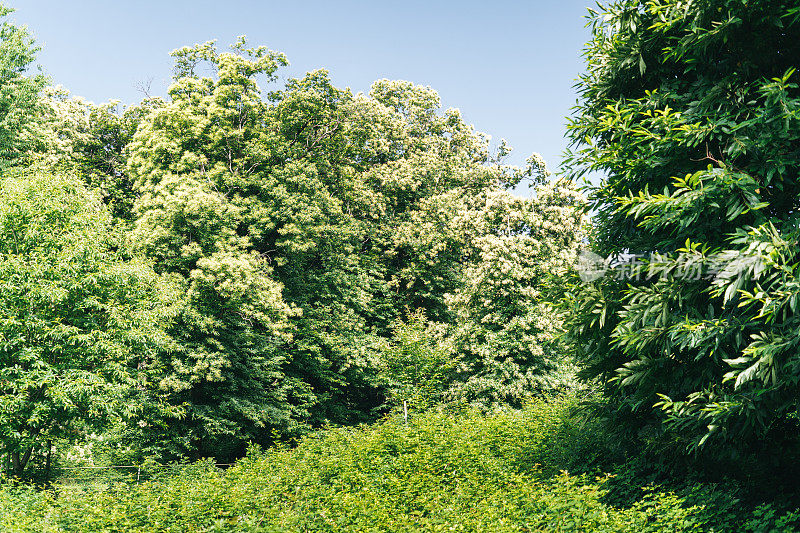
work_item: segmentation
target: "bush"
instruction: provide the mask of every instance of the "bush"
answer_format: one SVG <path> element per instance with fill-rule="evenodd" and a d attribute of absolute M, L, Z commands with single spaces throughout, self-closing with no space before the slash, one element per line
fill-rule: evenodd
<path fill-rule="evenodd" d="M 255 447 L 235 466 L 223 472 L 204 462 L 187 467 L 173 477 L 139 484 L 115 484 L 99 489 L 64 491 L 57 495 L 9 486 L 0 492 L 0 527 L 5 531 L 263 531 L 596 531 L 600 532 L 721 531 L 790 531 L 797 514 L 782 514 L 769 505 L 747 512 L 732 492 L 701 484 L 682 492 L 670 492 L 651 485 L 642 490 L 635 477 L 600 475 L 613 446 L 596 426 L 575 412 L 575 398 L 551 402 L 538 402 L 521 411 L 505 411 L 486 417 L 467 412 L 455 415 L 435 412 L 418 415 L 409 426 L 389 420 L 371 427 L 332 429 L 306 437 L 296 448 L 276 447 L 264 452 Z M 621 482 L 639 494 L 623 507 L 608 503 L 610 487 Z"/>

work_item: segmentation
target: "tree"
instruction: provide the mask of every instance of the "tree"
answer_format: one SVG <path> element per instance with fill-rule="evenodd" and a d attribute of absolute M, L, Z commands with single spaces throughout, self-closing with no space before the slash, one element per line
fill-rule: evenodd
<path fill-rule="evenodd" d="M 291 435 L 309 426 L 311 405 L 335 410 L 334 401 L 322 400 L 332 387 L 356 384 L 345 365 L 331 370 L 331 357 L 350 358 L 352 338 L 362 336 L 363 326 L 348 305 L 362 305 L 364 275 L 358 267 L 355 238 L 342 202 L 331 193 L 340 170 L 324 160 L 313 161 L 314 149 L 324 152 L 341 127 L 334 113 L 341 92 L 333 89 L 321 74 L 295 82 L 279 108 L 262 99 L 256 76 L 273 80 L 275 70 L 286 61 L 283 55 L 260 48 L 248 48 L 241 40 L 231 53 L 218 53 L 212 42 L 175 51 L 175 82 L 170 89 L 171 101 L 153 109 L 140 126 L 130 146 L 128 169 L 138 189 L 136 236 L 142 250 L 156 261 L 157 269 L 184 277 L 188 287 L 188 305 L 171 333 L 184 349 L 172 355 L 161 382 L 175 405 L 186 405 L 186 416 L 164 422 L 165 431 L 150 434 L 157 441 L 175 440 L 172 453 L 231 457 L 242 453 L 248 440 L 268 444 L 275 431 Z M 194 70 L 202 61 L 212 68 L 215 78 L 198 76 Z"/>
<path fill-rule="evenodd" d="M 274 432 L 290 434 L 327 423 L 350 424 L 372 420 L 384 399 L 382 368 L 385 342 L 408 309 L 421 309 L 431 321 L 451 325 L 458 314 L 446 296 L 462 289 L 469 269 L 482 260 L 479 249 L 465 240 L 505 232 L 501 222 L 473 227 L 458 218 L 502 198 L 504 213 L 515 220 L 510 240 L 537 250 L 532 256 L 574 245 L 572 214 L 567 214 L 567 186 L 542 191 L 541 201 L 514 201 L 503 189 L 533 175 L 535 169 L 519 170 L 500 163 L 508 148 L 490 156 L 488 139 L 465 123 L 457 110 L 440 111 L 437 92 L 405 81 L 378 80 L 366 96 L 333 87 L 325 71 L 316 71 L 267 93 L 256 81 L 273 82 L 286 57 L 262 47 L 249 48 L 242 38 L 230 52 L 219 52 L 213 42 L 175 50 L 175 83 L 169 88 L 171 101 L 149 107 L 130 144 L 127 171 L 137 191 L 135 240 L 160 271 L 179 275 L 187 282 L 189 305 L 171 333 L 184 349 L 165 364 L 164 388 L 172 391 L 174 404 L 187 406 L 187 417 L 163 422 L 185 450 L 220 456 L 242 453 L 247 439 L 269 444 Z M 534 276 L 518 280 L 518 290 Z M 551 225 L 567 224 L 562 232 Z"/>
<path fill-rule="evenodd" d="M 157 276 L 147 263 L 126 256 L 98 195 L 86 188 L 78 179 L 32 170 L 5 175 L 0 184 L 0 442 L 14 474 L 20 476 L 32 454 L 53 439 L 76 440 L 86 428 L 101 428 L 110 418 L 134 415 L 146 398 L 137 392 L 145 388 L 147 368 L 158 360 L 157 353 L 169 349 L 170 341 L 161 328 L 174 312 L 179 293 L 173 285 Z"/>
<path fill-rule="evenodd" d="M 381 376 L 385 381 L 387 401 L 393 408 L 402 405 L 406 415 L 409 408 L 423 410 L 442 401 L 453 365 L 453 352 L 445 337 L 446 328 L 444 324 L 430 323 L 421 309 L 409 313 L 405 320 L 398 321 L 394 326 L 392 336 L 388 341 L 381 358 Z"/>
<path fill-rule="evenodd" d="M 596 222 L 594 251 L 605 257 L 626 252 L 637 257 L 628 276 L 610 276 L 575 287 L 570 328 L 586 377 L 599 379 L 618 411 L 646 424 L 663 422 L 669 436 L 694 447 L 715 442 L 719 451 L 748 446 L 770 434 L 796 431 L 800 371 L 798 343 L 798 177 L 800 141 L 800 97 L 796 70 L 800 56 L 800 8 L 781 1 L 744 2 L 723 0 L 696 2 L 619 0 L 592 12 L 593 40 L 587 45 L 587 71 L 579 81 L 581 100 L 569 125 L 571 139 L 577 146 L 569 164 L 575 176 L 592 169 L 608 175 L 590 194 Z"/>
<path fill-rule="evenodd" d="M 453 220 L 457 233 L 465 238 L 462 247 L 471 256 L 463 268 L 462 283 L 447 300 L 453 315 L 451 336 L 459 357 L 456 378 L 451 387 L 450 396 L 483 406 L 502 405 L 521 407 L 527 398 L 555 391 L 566 384 L 564 379 L 571 369 L 572 360 L 560 339 L 563 318 L 550 302 L 559 300 L 564 288 L 559 275 L 573 263 L 582 238 L 584 220 L 580 208 L 584 199 L 566 179 L 536 187 L 534 197 L 524 199 L 500 190 L 488 191 L 471 201 L 469 206 L 458 213 Z"/>
<path fill-rule="evenodd" d="M 127 148 L 140 121 L 151 109 L 161 103 L 159 99 L 147 99 L 138 105 L 121 109 L 117 101 L 96 105 L 77 97 L 71 97 L 66 89 L 59 87 L 46 87 L 41 94 L 36 117 L 27 133 L 30 140 L 24 159 L 20 164 L 45 164 L 82 177 L 89 187 L 100 191 L 113 216 L 117 219 L 128 222 L 132 221 L 135 196 L 132 180 L 127 176 Z"/>
<path fill-rule="evenodd" d="M 7 167 L 25 153 L 30 141 L 30 136 L 26 134 L 35 116 L 39 93 L 44 83 L 44 77 L 40 75 L 30 77 L 25 75 L 34 59 L 38 48 L 34 45 L 34 41 L 25 27 L 19 27 L 4 19 L 0 25 L 0 167 Z M 0 18 L 6 18 L 13 10 L 0 4 Z"/>
<path fill-rule="evenodd" d="M 520 406 L 528 397 L 558 388 L 553 380 L 569 359 L 558 340 L 561 318 L 548 302 L 557 299 L 561 289 L 558 274 L 573 262 L 581 237 L 584 220 L 580 208 L 583 198 L 568 180 L 546 183 L 550 173 L 539 156 L 533 156 L 525 170 L 499 166 L 486 173 L 493 179 L 444 189 L 422 199 L 394 229 L 394 249 L 402 252 L 405 262 L 392 281 L 403 287 L 418 287 L 408 295 L 416 297 L 410 302 L 426 306 L 437 319 L 447 325 L 447 336 L 456 354 L 455 369 L 449 376 L 448 399 L 486 407 L 497 405 Z M 526 199 L 505 191 L 505 185 L 518 183 L 524 178 L 531 180 L 533 195 Z"/>

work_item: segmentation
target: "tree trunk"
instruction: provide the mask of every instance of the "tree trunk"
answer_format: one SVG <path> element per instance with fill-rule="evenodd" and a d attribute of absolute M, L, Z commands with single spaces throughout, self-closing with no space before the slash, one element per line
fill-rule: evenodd
<path fill-rule="evenodd" d="M 47 440 L 47 448 L 45 468 L 45 484 L 49 486 L 50 478 L 51 462 L 52 442 L 51 440 Z"/>
<path fill-rule="evenodd" d="M 21 477 L 33 451 L 33 447 L 31 446 L 22 454 L 18 451 L 16 451 L 11 454 L 12 460 L 12 465 L 13 475 L 16 477 Z"/>
<path fill-rule="evenodd" d="M 22 470 L 20 467 L 21 462 L 20 453 L 17 451 L 11 453 L 11 459 L 12 475 L 18 477 L 20 476 Z"/>

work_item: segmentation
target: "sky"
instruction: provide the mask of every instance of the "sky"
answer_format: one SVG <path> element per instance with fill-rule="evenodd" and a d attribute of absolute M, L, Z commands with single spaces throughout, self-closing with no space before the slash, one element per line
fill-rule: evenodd
<path fill-rule="evenodd" d="M 468 123 L 491 136 L 493 147 L 504 137 L 515 149 L 508 161 L 521 166 L 532 152 L 540 152 L 552 170 L 557 170 L 568 141 L 564 138 L 566 118 L 577 98 L 573 85 L 582 68 L 581 49 L 590 36 L 584 18 L 591 0 L 400 1 L 356 1 L 186 0 L 83 0 L 74 3 L 61 0 L 7 0 L 8 5 L 16 9 L 10 20 L 29 27 L 41 48 L 37 60 L 52 81 L 95 103 L 116 99 L 128 105 L 143 99 L 142 87 L 148 87 L 151 96 L 164 95 L 170 82 L 172 62 L 168 52 L 183 46 L 216 39 L 221 50 L 235 41 L 238 35 L 246 35 L 251 45 L 263 45 L 286 54 L 291 65 L 282 72 L 283 80 L 320 68 L 328 69 L 335 85 L 366 93 L 374 80 L 383 78 L 408 80 L 438 90 L 444 108 L 457 107 Z"/>

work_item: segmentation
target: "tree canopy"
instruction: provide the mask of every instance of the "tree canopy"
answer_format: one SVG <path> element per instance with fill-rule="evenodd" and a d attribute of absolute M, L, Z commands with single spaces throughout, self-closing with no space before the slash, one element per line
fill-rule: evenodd
<path fill-rule="evenodd" d="M 27 120 L 14 131 L 17 155 L 9 160 L 4 194 L 25 196 L 25 216 L 42 222 L 36 231 L 49 234 L 42 253 L 23 249 L 7 264 L 33 268 L 25 283 L 41 283 L 40 274 L 59 288 L 85 283 L 71 305 L 51 303 L 50 325 L 21 344 L 7 343 L 8 387 L 19 398 L 61 390 L 81 371 L 88 377 L 47 408 L 33 401 L 28 414 L 10 409 L 8 453 L 33 453 L 42 442 L 78 440 L 95 426 L 136 460 L 214 457 L 226 460 L 241 456 L 249 442 L 268 444 L 330 424 L 353 424 L 374 420 L 402 399 L 414 404 L 465 403 L 485 409 L 507 405 L 518 407 L 530 398 L 561 387 L 569 359 L 559 338 L 561 316 L 549 302 L 564 288 L 558 274 L 572 263 L 583 234 L 582 198 L 569 180 L 552 178 L 542 158 L 534 154 L 522 169 L 504 163 L 511 148 L 502 140 L 492 152 L 489 138 L 466 123 L 457 109 L 442 110 L 435 90 L 405 81 L 377 80 L 366 95 L 335 87 L 324 69 L 278 85 L 278 70 L 289 63 L 283 54 L 239 40 L 224 52 L 212 41 L 174 50 L 174 77 L 166 98 L 147 98 L 135 106 L 90 103 L 25 72 L 36 50 L 24 29 L 7 26 L 2 45 L 17 49 L 14 86 L 26 87 Z M 70 326 L 91 337 L 83 360 L 78 351 L 57 362 L 48 354 L 66 340 L 50 330 Z M 22 314 L 31 287 L 21 282 L 7 293 L 9 317 Z M 27 223 L 9 214 L 10 239 Z M 25 364 L 17 363 L 34 343 L 41 352 Z M 49 361 L 48 378 L 35 376 L 39 361 Z M 527 183 L 531 188 L 527 198 L 510 191 Z M 58 259 L 62 247 L 73 255 Z"/>
<path fill-rule="evenodd" d="M 546 172 L 539 159 L 523 170 L 501 164 L 505 152 L 489 154 L 487 138 L 465 123 L 456 109 L 440 112 L 437 92 L 406 82 L 378 80 L 367 96 L 333 87 L 325 71 L 315 71 L 268 92 L 259 85 L 273 83 L 286 57 L 263 47 L 249 47 L 243 39 L 222 53 L 213 42 L 175 50 L 175 78 L 166 101 L 150 101 L 128 146 L 126 175 L 135 192 L 133 240 L 160 272 L 182 276 L 187 286 L 187 306 L 169 331 L 181 348 L 168 356 L 161 384 L 185 410 L 182 419 L 163 422 L 170 430 L 157 439 L 175 439 L 175 453 L 242 453 L 246 441 L 269 442 L 274 431 L 288 436 L 325 423 L 347 424 L 371 420 L 384 402 L 383 359 L 385 340 L 406 312 L 418 310 L 462 338 L 456 345 L 461 369 L 449 375 L 453 397 L 485 404 L 521 400 L 536 391 L 530 384 L 555 369 L 558 349 L 552 319 L 537 316 L 543 304 L 541 294 L 552 274 L 543 258 L 562 266 L 570 262 L 579 238 L 579 196 L 567 181 L 544 187 Z M 503 190 L 527 178 L 540 187 L 532 199 L 516 198 Z M 475 375 L 483 382 L 478 388 L 459 391 L 458 383 Z M 506 288 L 494 269 L 512 274 L 516 284 Z M 478 309 L 501 294 L 490 318 Z M 456 321 L 475 323 L 476 330 L 456 332 Z M 528 314 L 506 324 L 518 308 Z M 508 272 L 515 261 L 523 261 L 522 271 Z"/>
<path fill-rule="evenodd" d="M 15 25 L 4 19 L 14 10 L 0 4 L 0 80 L 0 167 L 7 167 L 24 155 L 33 140 L 29 133 L 37 115 L 38 95 L 45 82 L 45 78 L 41 75 L 27 76 L 38 50 L 27 28 Z"/>
<path fill-rule="evenodd" d="M 600 255 L 628 254 L 628 275 L 608 276 L 576 288 L 570 309 L 570 330 L 586 376 L 599 379 L 620 411 L 636 415 L 640 421 L 664 421 L 668 434 L 692 448 L 714 441 L 718 449 L 731 451 L 757 442 L 767 434 L 791 434 L 797 431 L 798 340 L 798 173 L 800 142 L 800 95 L 796 70 L 800 56 L 800 9 L 787 2 L 768 0 L 749 2 L 722 0 L 699 2 L 625 0 L 613 2 L 592 13 L 593 39 L 586 50 L 587 70 L 579 82 L 581 99 L 568 129 L 576 146 L 570 162 L 574 176 L 593 169 L 608 176 L 589 195 L 595 222 L 593 247 Z"/>
<path fill-rule="evenodd" d="M 127 257 L 120 247 L 120 235 L 112 231 L 112 221 L 98 195 L 88 190 L 82 182 L 74 178 L 31 170 L 4 177 L 0 183 L 0 420 L 3 448 L 13 461 L 13 472 L 20 475 L 33 451 L 52 439 L 76 440 L 84 430 L 104 428 L 112 419 L 135 415 L 143 406 L 125 402 L 151 403 L 136 391 L 146 384 L 146 370 L 156 362 L 158 352 L 169 348 L 170 340 L 158 326 L 168 319 L 179 297 L 173 285 L 159 278 L 147 263 Z"/>

